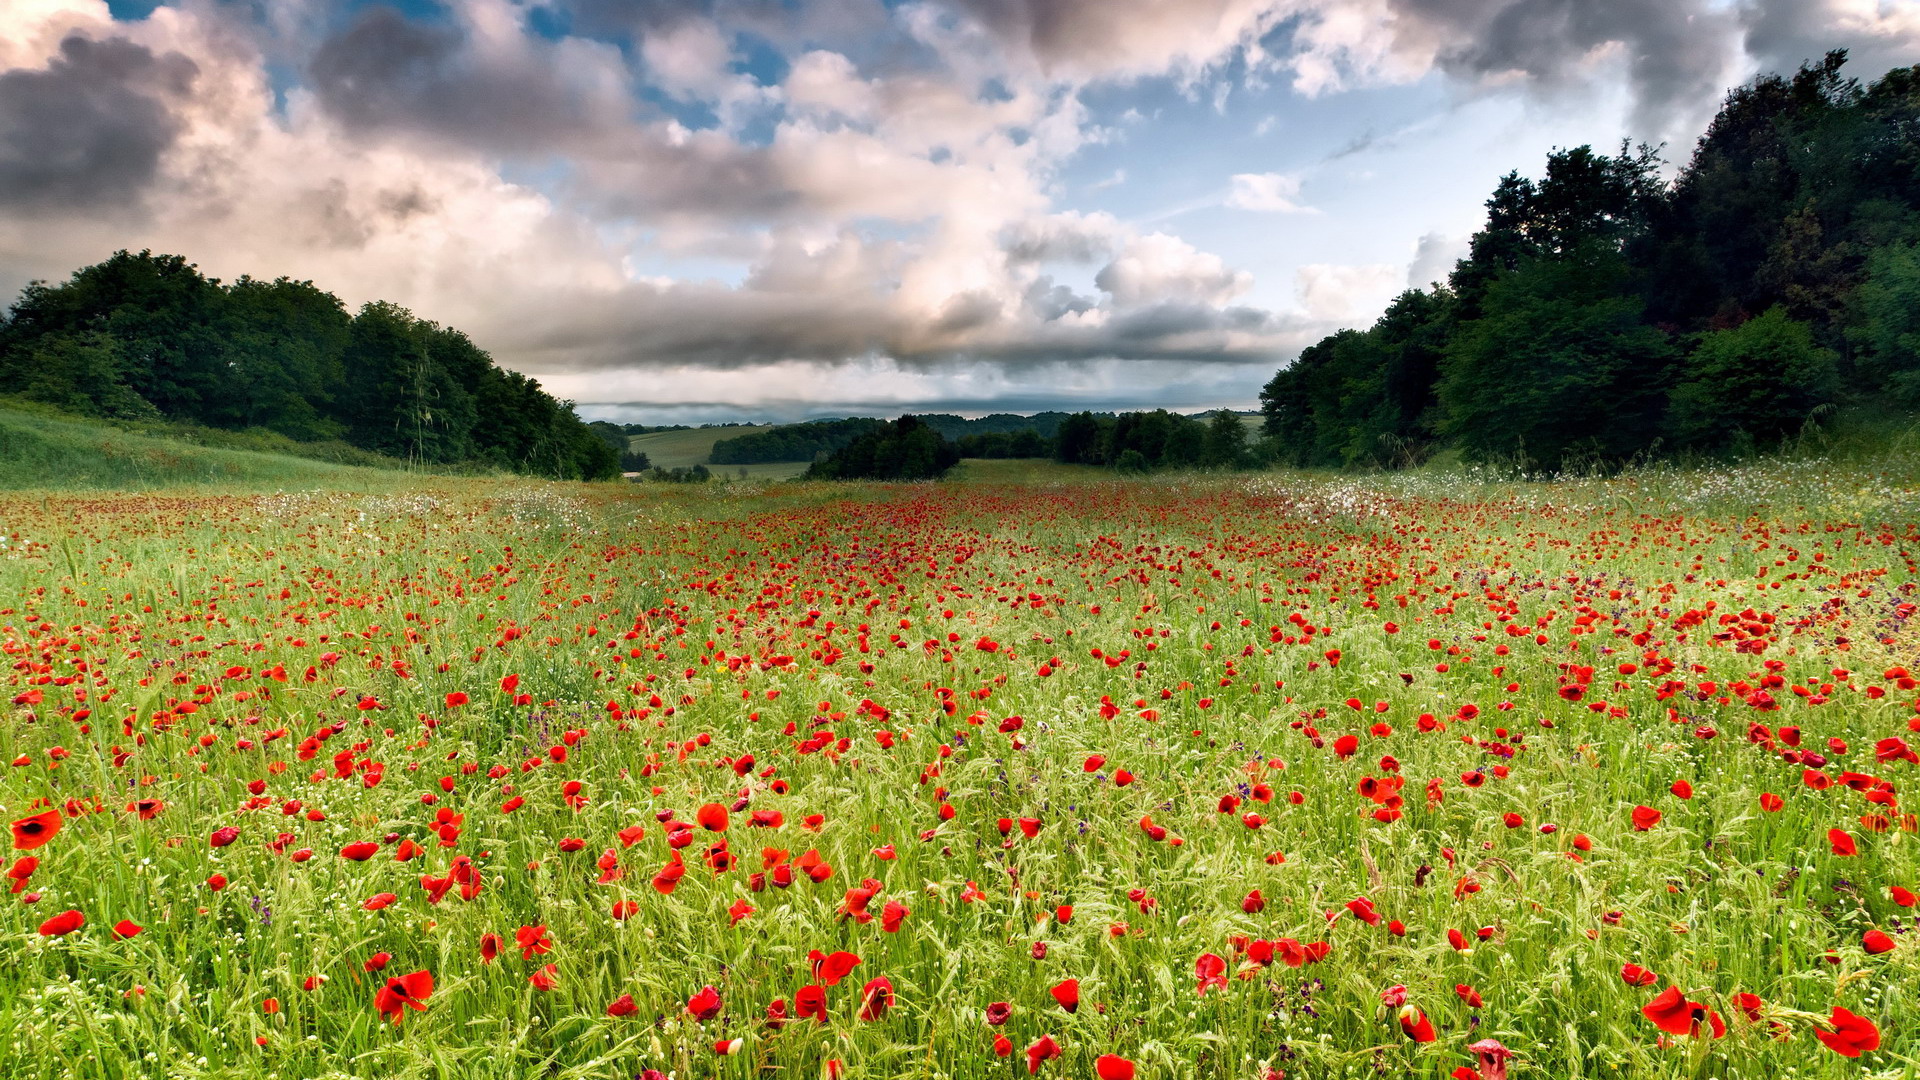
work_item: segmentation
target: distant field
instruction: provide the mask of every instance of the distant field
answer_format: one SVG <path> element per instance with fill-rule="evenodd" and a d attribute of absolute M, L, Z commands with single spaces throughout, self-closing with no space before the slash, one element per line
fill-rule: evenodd
<path fill-rule="evenodd" d="M 666 468 L 683 467 L 707 463 L 714 443 L 720 439 L 736 437 L 754 431 L 763 431 L 780 425 L 766 425 L 708 428 L 655 432 L 630 437 L 630 449 L 646 453 L 653 464 Z"/>
<path fill-rule="evenodd" d="M 1048 458 L 988 459 L 971 459 L 964 459 L 948 476 L 948 480 L 971 483 L 1031 483 L 1095 477 L 1109 478 L 1113 475 L 1105 470 L 1083 465 L 1060 464 Z"/>

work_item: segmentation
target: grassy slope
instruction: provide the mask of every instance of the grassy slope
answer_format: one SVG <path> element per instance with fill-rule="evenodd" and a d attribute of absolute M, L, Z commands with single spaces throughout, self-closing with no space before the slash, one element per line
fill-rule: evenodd
<path fill-rule="evenodd" d="M 129 432 L 107 424 L 0 407 L 0 488 L 17 490 L 128 489 L 212 485 L 239 490 L 268 490 L 284 488 L 348 488 L 372 491 L 417 483 L 417 474 L 325 462 L 282 454 L 201 446 L 184 441 Z"/>
<path fill-rule="evenodd" d="M 707 464 L 714 443 L 723 438 L 731 438 L 754 431 L 763 431 L 779 425 L 702 428 L 647 433 L 630 437 L 630 448 L 647 454 L 652 464 L 666 468 L 685 467 L 697 464 Z"/>

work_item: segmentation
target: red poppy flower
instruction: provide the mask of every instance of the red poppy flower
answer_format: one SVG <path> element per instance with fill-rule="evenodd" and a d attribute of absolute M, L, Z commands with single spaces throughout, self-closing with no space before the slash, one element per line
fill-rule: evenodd
<path fill-rule="evenodd" d="M 1456 995 L 1468 1006 L 1472 1008 L 1479 1008 L 1483 1006 L 1483 1000 L 1481 995 L 1473 986 L 1466 984 L 1456 984 L 1454 988 Z"/>
<path fill-rule="evenodd" d="M 1874 1051 L 1880 1046 L 1880 1031 L 1872 1021 L 1857 1015 L 1842 1007 L 1836 1006 L 1832 1009 L 1831 1020 L 1832 1031 L 1815 1031 L 1816 1038 L 1833 1051 L 1845 1057 L 1858 1058 L 1862 1053 Z"/>
<path fill-rule="evenodd" d="M 892 1005 L 894 998 L 893 986 L 890 980 L 883 975 L 869 981 L 863 989 L 859 1019 L 863 1021 L 878 1021 Z"/>
<path fill-rule="evenodd" d="M 1370 926 L 1376 925 L 1382 920 L 1382 916 L 1378 914 L 1372 901 L 1368 898 L 1363 896 L 1347 902 L 1344 907 L 1356 918 Z"/>
<path fill-rule="evenodd" d="M 1770 792 L 1760 795 L 1759 800 L 1762 809 L 1767 812 L 1778 812 L 1784 807 L 1784 800 L 1778 795 Z"/>
<path fill-rule="evenodd" d="M 363 841 L 349 844 L 343 847 L 340 853 L 341 857 L 353 861 L 366 861 L 379 852 L 381 844 L 375 842 Z"/>
<path fill-rule="evenodd" d="M 606 1007 L 605 1012 L 607 1016 L 616 1018 L 632 1015 L 639 1010 L 630 993 L 626 993 L 614 1000 Z"/>
<path fill-rule="evenodd" d="M 128 804 L 127 810 L 136 814 L 140 820 L 151 820 L 164 810 L 165 803 L 158 799 L 148 798 L 137 800 Z"/>
<path fill-rule="evenodd" d="M 136 936 L 145 928 L 128 920 L 122 919 L 112 928 L 112 932 L 116 938 L 124 940 Z"/>
<path fill-rule="evenodd" d="M 1128 1059 L 1116 1055 L 1108 1054 L 1096 1058 L 1095 1067 L 1097 1080 L 1134 1080 L 1136 1073 L 1135 1064 Z"/>
<path fill-rule="evenodd" d="M 1436 1041 L 1436 1034 L 1433 1025 L 1423 1012 L 1411 1004 L 1401 1006 L 1397 1014 L 1398 1021 L 1405 1035 L 1414 1042 L 1424 1043 Z"/>
<path fill-rule="evenodd" d="M 515 945 L 523 950 L 523 960 L 531 960 L 536 955 L 546 954 L 552 950 L 553 943 L 544 924 L 537 925 L 523 925 L 515 933 Z"/>
<path fill-rule="evenodd" d="M 503 944 L 501 937 L 495 933 L 484 933 L 479 940 L 480 951 L 483 962 L 490 963 L 496 958 Z"/>
<path fill-rule="evenodd" d="M 1044 1035 L 1026 1049 L 1026 1058 L 1030 1075 L 1037 1073 L 1040 1063 L 1044 1061 L 1060 1057 L 1063 1051 L 1051 1035 Z"/>
<path fill-rule="evenodd" d="M 1196 960 L 1195 972 L 1198 983 L 1197 993 L 1203 995 L 1211 988 L 1216 987 L 1225 989 L 1227 984 L 1224 974 L 1226 967 L 1224 959 L 1213 953 L 1204 953 Z"/>
<path fill-rule="evenodd" d="M 685 1011 L 697 1020 L 702 1021 L 710 1020 L 719 1014 L 722 1008 L 722 1001 L 716 989 L 710 985 L 704 987 L 689 999 Z"/>
<path fill-rule="evenodd" d="M 1758 996 L 1751 993 L 1741 992 L 1733 995 L 1732 1000 L 1736 1007 L 1740 1009 L 1748 1021 L 1757 1023 L 1762 1019 L 1764 1003 Z"/>
<path fill-rule="evenodd" d="M 898 932 L 906 917 L 910 915 L 912 911 L 896 901 L 889 901 L 883 908 L 881 916 L 882 927 L 883 931 L 890 933 Z"/>
<path fill-rule="evenodd" d="M 1912 891 L 1900 886 L 1892 886 L 1889 891 L 1892 899 L 1898 906 L 1910 908 L 1914 907 L 1920 898 Z"/>
<path fill-rule="evenodd" d="M 801 988 L 795 995 L 796 1016 L 801 1019 L 812 1018 L 821 1024 L 828 1020 L 825 988 L 816 984 L 810 984 Z"/>
<path fill-rule="evenodd" d="M 728 829 L 729 819 L 727 808 L 717 803 L 707 803 L 699 808 L 696 814 L 696 821 L 704 829 L 715 832 L 724 832 Z"/>
<path fill-rule="evenodd" d="M 85 924 L 85 916 L 77 910 L 68 910 L 45 921 L 39 926 L 39 935 L 48 937 L 63 936 L 76 930 Z"/>
<path fill-rule="evenodd" d="M 1693 790 L 1691 785 L 1685 778 L 1677 781 L 1671 786 L 1671 791 L 1678 799 L 1689 800 L 1693 797 Z"/>
<path fill-rule="evenodd" d="M 402 1021 L 407 1007 L 421 1012 L 426 1009 L 426 1000 L 433 991 L 433 977 L 428 971 L 423 970 L 388 979 L 385 985 L 375 995 L 375 1008 L 384 1016 L 389 1016 L 396 1025 Z"/>
<path fill-rule="evenodd" d="M 1832 852 L 1835 856 L 1848 857 L 1857 855 L 1857 843 L 1851 835 L 1843 830 L 1835 828 L 1829 830 L 1827 835 L 1829 840 Z"/>
<path fill-rule="evenodd" d="M 1891 937 L 1877 929 L 1870 929 L 1863 934 L 1862 943 L 1864 949 L 1868 954 L 1876 955 L 1892 951 L 1895 947 L 1895 943 Z"/>
<path fill-rule="evenodd" d="M 1659 980 L 1657 974 L 1637 964 L 1630 964 L 1623 965 L 1621 972 L 1621 978 L 1628 986 L 1646 986 L 1654 984 Z"/>
<path fill-rule="evenodd" d="M 1659 824 L 1663 816 L 1662 811 L 1642 805 L 1634 807 L 1632 814 L 1632 823 L 1635 831 L 1647 831 Z"/>
<path fill-rule="evenodd" d="M 1079 1002 L 1079 985 L 1078 980 L 1069 978 L 1050 988 L 1049 993 L 1063 1009 L 1069 1013 L 1076 1013 Z"/>
<path fill-rule="evenodd" d="M 49 842 L 62 826 L 63 818 L 60 809 L 50 809 L 40 813 L 12 822 L 13 845 L 16 850 L 33 850 Z"/>
<path fill-rule="evenodd" d="M 1006 1002 L 996 1002 L 988 1005 L 984 1012 L 985 1021 L 988 1025 L 997 1027 L 1006 1023 L 1011 1014 L 1011 1005 Z"/>
<path fill-rule="evenodd" d="M 826 986 L 833 987 L 862 962 L 853 952 L 837 951 L 831 954 L 822 954 L 816 949 L 809 952 L 813 976 Z"/>
<path fill-rule="evenodd" d="M 557 984 L 557 965 L 550 963 L 538 969 L 529 976 L 529 982 L 536 990 L 545 991 L 552 991 Z"/>
<path fill-rule="evenodd" d="M 1671 985 L 1641 1010 L 1644 1016 L 1651 1021 L 1661 1030 L 1673 1035 L 1698 1035 L 1701 1022 L 1709 1018 L 1718 1019 L 1704 1004 L 1686 1000 L 1677 985 Z"/>

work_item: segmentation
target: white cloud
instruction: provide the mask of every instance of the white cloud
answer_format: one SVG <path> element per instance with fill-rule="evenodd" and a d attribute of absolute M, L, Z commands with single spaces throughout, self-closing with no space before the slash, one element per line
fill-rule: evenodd
<path fill-rule="evenodd" d="M 1180 302 L 1214 306 L 1226 304 L 1252 286 L 1252 276 L 1244 271 L 1229 270 L 1217 255 L 1203 252 L 1177 237 L 1157 232 L 1132 239 L 1112 262 L 1103 267 L 1094 279 L 1098 287 L 1112 296 L 1116 305 L 1123 308 L 1166 302 Z"/>
<path fill-rule="evenodd" d="M 1230 208 L 1259 212 L 1286 213 L 1310 213 L 1313 209 L 1297 202 L 1301 188 L 1301 179 L 1294 175 L 1278 173 L 1260 173 L 1256 174 L 1234 174 L 1231 179 L 1231 188 L 1223 204 Z"/>
<path fill-rule="evenodd" d="M 1296 275 L 1296 296 L 1310 319 L 1349 324 L 1371 321 L 1404 286 L 1404 269 L 1392 264 L 1336 265 L 1332 264 L 1311 264 L 1301 268 Z"/>

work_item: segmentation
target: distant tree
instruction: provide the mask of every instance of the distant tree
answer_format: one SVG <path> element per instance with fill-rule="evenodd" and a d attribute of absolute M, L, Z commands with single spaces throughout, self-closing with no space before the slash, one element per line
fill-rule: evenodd
<path fill-rule="evenodd" d="M 1107 440 L 1105 429 L 1111 422 L 1102 420 L 1090 412 L 1081 412 L 1067 417 L 1060 422 L 1055 440 L 1054 456 L 1057 461 L 1070 464 L 1088 464 L 1097 465 L 1106 463 L 1103 448 Z"/>
<path fill-rule="evenodd" d="M 1243 465 L 1247 456 L 1247 428 L 1240 416 L 1231 410 L 1222 409 L 1216 411 L 1208 422 L 1203 456 L 1204 464 L 1216 468 L 1235 468 Z"/>
<path fill-rule="evenodd" d="M 904 480 L 932 479 L 942 475 L 961 460 L 957 447 L 913 416 L 902 417 L 862 436 L 810 467 L 805 476 L 810 479 L 859 479 Z"/>
<path fill-rule="evenodd" d="M 628 450 L 620 453 L 620 469 L 624 472 L 644 472 L 652 467 L 649 457 L 645 452 Z"/>

